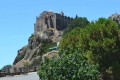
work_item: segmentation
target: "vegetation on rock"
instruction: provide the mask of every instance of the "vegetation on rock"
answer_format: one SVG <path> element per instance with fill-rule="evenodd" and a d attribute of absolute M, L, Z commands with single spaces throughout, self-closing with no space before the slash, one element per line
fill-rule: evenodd
<path fill-rule="evenodd" d="M 120 53 L 119 55 L 120 49 L 120 30 L 117 24 L 113 21 L 109 19 L 101 18 L 98 19 L 98 20 L 89 24 L 84 28 L 77 27 L 65 35 L 60 43 L 60 54 L 58 59 L 56 60 L 48 60 L 44 63 L 41 66 L 38 73 L 40 77 L 42 80 L 47 79 L 57 80 L 55 79 L 61 80 L 61 79 L 65 80 L 69 79 L 70 80 L 75 80 L 79 79 L 84 80 L 98 80 L 98 76 L 99 76 L 105 80 L 110 80 L 111 78 L 115 80 L 119 80 L 120 78 L 118 75 L 120 75 L 120 68 L 119 70 L 120 64 Z M 100 75 L 99 74 L 100 71 Z"/>
<path fill-rule="evenodd" d="M 43 80 L 93 80 L 98 80 L 102 77 L 102 80 L 120 80 L 120 76 L 119 78 L 120 72 L 120 26 L 119 16 L 114 15 L 108 19 L 104 18 L 100 18 L 96 21 L 94 22 L 90 22 L 84 17 L 78 17 L 77 15 L 75 19 L 69 18 L 68 23 L 64 25 L 67 27 L 63 27 L 58 21 L 57 24 L 58 24 L 54 30 L 54 28 L 49 25 L 49 29 L 48 27 L 43 30 L 44 31 L 39 30 L 38 26 L 36 24 L 35 32 L 36 33 L 32 34 L 28 41 L 28 45 L 24 47 L 18 51 L 18 55 L 15 60 L 14 63 L 15 64 L 23 59 L 30 61 L 31 61 L 32 64 L 27 63 L 23 63 L 26 68 L 29 66 L 36 66 L 40 65 L 40 67 L 38 71 L 39 77 Z M 52 59 L 46 59 L 43 63 L 42 60 L 42 56 L 48 52 L 50 47 L 56 46 L 56 42 L 60 40 L 63 34 L 64 34 L 59 46 L 59 54 L 55 55 Z M 61 29 L 58 30 L 62 30 L 64 29 L 63 33 L 60 32 L 55 29 L 59 28 L 59 25 Z M 69 25 L 67 24 L 71 22 Z M 65 23 L 64 21 L 61 22 Z M 51 23 L 50 21 L 49 24 Z"/>
<path fill-rule="evenodd" d="M 21 53 L 23 54 L 19 54 L 16 58 L 13 64 L 15 64 L 24 58 L 25 54 L 26 53 Z"/>
<path fill-rule="evenodd" d="M 12 65 L 5 65 L 1 70 L 1 72 L 8 73 L 10 73 L 10 69 L 12 68 Z"/>

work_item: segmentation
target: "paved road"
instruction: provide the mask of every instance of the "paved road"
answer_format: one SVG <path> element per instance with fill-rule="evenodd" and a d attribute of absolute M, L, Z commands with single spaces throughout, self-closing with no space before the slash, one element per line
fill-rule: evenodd
<path fill-rule="evenodd" d="M 37 72 L 33 72 L 31 73 L 30 73 L 23 75 L 10 76 L 5 77 L 1 77 L 0 80 L 39 80 L 39 75 L 38 77 Z"/>

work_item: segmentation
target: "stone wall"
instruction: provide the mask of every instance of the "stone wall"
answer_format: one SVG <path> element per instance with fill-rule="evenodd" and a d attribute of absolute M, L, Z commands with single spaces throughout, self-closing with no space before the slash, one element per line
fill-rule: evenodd
<path fill-rule="evenodd" d="M 56 13 L 49 11 L 45 11 L 41 13 L 39 17 L 36 17 L 36 23 L 34 25 L 34 33 L 47 30 L 47 28 L 53 28 L 59 30 L 64 30 L 70 22 L 71 20 L 71 18 L 63 15 L 65 14 L 62 12 L 59 14 L 60 13 Z"/>

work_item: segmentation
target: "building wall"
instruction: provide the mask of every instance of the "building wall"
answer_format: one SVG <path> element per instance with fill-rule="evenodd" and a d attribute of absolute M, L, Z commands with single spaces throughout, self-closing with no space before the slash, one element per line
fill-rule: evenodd
<path fill-rule="evenodd" d="M 45 11 L 41 13 L 39 17 L 36 18 L 36 23 L 34 25 L 34 32 L 36 33 L 37 32 L 44 31 L 48 28 L 53 28 L 59 30 L 64 30 L 67 26 L 67 24 L 69 24 L 71 20 L 71 18 L 66 16 L 65 17 L 63 13 L 60 14 L 52 12 Z"/>

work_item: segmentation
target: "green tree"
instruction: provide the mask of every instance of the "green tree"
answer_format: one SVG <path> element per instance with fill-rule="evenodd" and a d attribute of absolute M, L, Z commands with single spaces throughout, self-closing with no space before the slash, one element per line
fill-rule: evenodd
<path fill-rule="evenodd" d="M 103 75 L 107 73 L 108 74 L 111 67 L 111 70 L 114 76 L 116 75 L 114 74 L 120 75 L 115 69 L 114 71 L 114 67 L 116 67 L 116 65 L 120 64 L 120 34 L 120 30 L 117 24 L 113 21 L 109 19 L 101 18 L 99 18 L 99 20 L 90 24 L 85 28 L 76 28 L 69 33 L 65 35 L 61 42 L 60 46 L 60 50 L 61 49 L 63 53 L 64 51 L 74 53 L 75 50 L 80 49 L 80 52 L 87 58 L 89 62 L 97 64 L 99 64 L 99 71 L 104 74 Z M 108 77 L 110 77 L 109 75 Z M 106 78 L 105 80 L 107 80 Z M 119 80 L 118 78 L 117 80 Z M 115 64 L 116 63 L 118 64 Z"/>
<path fill-rule="evenodd" d="M 98 73 L 97 68 L 97 66 L 88 62 L 87 61 L 85 57 L 80 54 L 79 55 L 77 51 L 75 52 L 73 53 L 75 54 L 70 54 L 66 56 L 67 55 L 63 55 L 59 58 L 55 59 L 55 58 L 53 59 L 47 60 L 42 64 L 41 65 L 39 70 L 38 73 L 41 80 L 98 80 L 99 71 Z"/>
<path fill-rule="evenodd" d="M 70 28 L 81 27 L 86 27 L 89 23 L 89 22 L 86 17 L 77 17 L 75 18 L 74 18 L 68 27 Z"/>
<path fill-rule="evenodd" d="M 69 32 L 73 29 L 77 27 L 85 28 L 90 22 L 88 21 L 86 17 L 78 17 L 76 14 L 76 18 L 72 19 L 71 23 L 69 24 L 66 30 L 64 30 L 64 34 L 65 34 Z"/>

